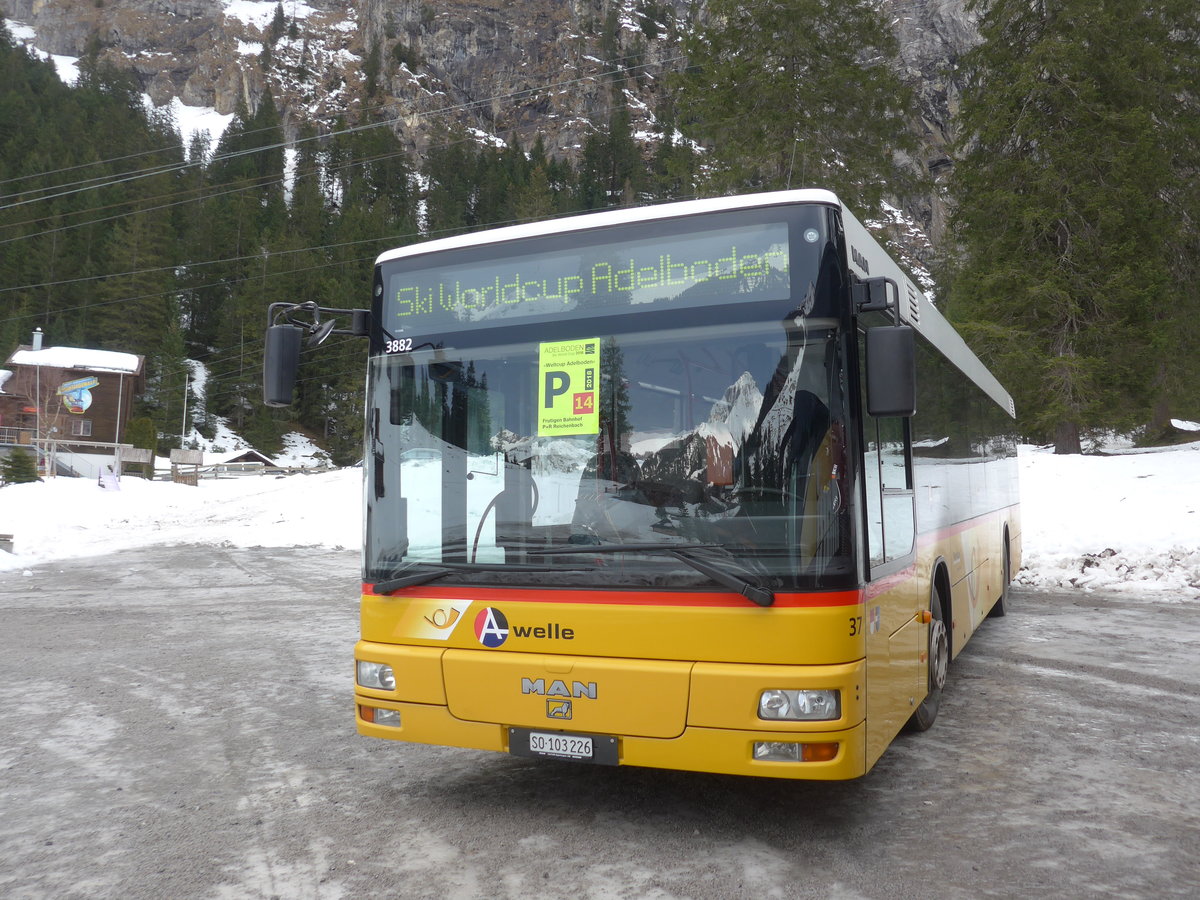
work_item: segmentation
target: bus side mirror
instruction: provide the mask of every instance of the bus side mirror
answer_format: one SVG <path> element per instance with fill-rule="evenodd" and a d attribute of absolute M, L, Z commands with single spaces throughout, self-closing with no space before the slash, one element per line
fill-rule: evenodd
<path fill-rule="evenodd" d="M 299 364 L 301 345 L 305 329 L 297 325 L 285 324 L 268 326 L 266 334 L 263 368 L 263 381 L 264 403 L 272 407 L 285 407 L 291 405 Z"/>
<path fill-rule="evenodd" d="M 866 386 L 868 413 L 876 417 L 909 417 L 916 413 L 915 333 L 910 325 L 873 327 L 866 331 Z"/>

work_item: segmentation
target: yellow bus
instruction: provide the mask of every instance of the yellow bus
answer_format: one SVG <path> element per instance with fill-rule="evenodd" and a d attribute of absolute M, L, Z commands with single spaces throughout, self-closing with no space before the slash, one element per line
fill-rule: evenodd
<path fill-rule="evenodd" d="M 559 760 L 799 779 L 850 779 L 867 773 L 903 727 L 926 730 L 935 718 L 950 662 L 988 615 L 1003 615 L 1010 575 L 1020 565 L 1020 522 L 1012 399 L 919 289 L 832 192 L 805 190 L 675 203 L 520 225 L 398 248 L 376 260 L 372 308 L 356 311 L 349 333 L 368 334 L 364 564 L 355 692 L 356 727 L 361 735 Z M 268 403 L 289 403 L 301 337 L 329 333 L 340 312 L 307 304 L 271 307 L 265 382 Z"/>

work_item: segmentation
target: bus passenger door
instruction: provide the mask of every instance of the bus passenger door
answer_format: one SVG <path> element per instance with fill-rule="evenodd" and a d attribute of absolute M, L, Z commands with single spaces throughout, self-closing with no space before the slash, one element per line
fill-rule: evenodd
<path fill-rule="evenodd" d="M 869 582 L 865 595 L 864 624 L 867 652 L 867 766 L 875 761 L 907 721 L 925 693 L 925 666 L 922 655 L 925 627 L 919 622 L 919 611 L 927 606 L 928 597 L 920 590 L 917 564 L 911 441 L 908 419 L 893 417 L 873 417 L 867 414 L 863 403 L 863 479 L 864 505 L 863 519 Z"/>

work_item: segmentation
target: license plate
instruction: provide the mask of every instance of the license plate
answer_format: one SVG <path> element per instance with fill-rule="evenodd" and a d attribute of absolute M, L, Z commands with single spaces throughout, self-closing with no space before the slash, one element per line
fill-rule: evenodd
<path fill-rule="evenodd" d="M 549 733 L 533 732 L 528 735 L 529 748 L 531 752 L 541 755 L 561 757 L 575 759 L 591 759 L 593 755 L 593 742 L 591 737 Z"/>
<path fill-rule="evenodd" d="M 509 750 L 515 755 L 543 758 L 554 758 L 608 765 L 618 765 L 617 742 L 616 737 L 558 732 L 545 732 L 527 729 L 509 728 Z"/>

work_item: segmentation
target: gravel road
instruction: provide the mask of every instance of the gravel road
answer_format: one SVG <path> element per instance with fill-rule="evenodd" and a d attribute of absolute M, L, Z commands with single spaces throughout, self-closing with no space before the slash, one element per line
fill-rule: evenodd
<path fill-rule="evenodd" d="M 867 777 L 847 784 L 796 783 L 535 761 L 471 751 L 397 744 L 357 737 L 352 716 L 352 647 L 357 631 L 357 555 L 346 552 L 184 546 L 151 549 L 0 574 L 0 896 L 8 898 L 626 898 L 1047 898 L 1200 896 L 1200 607 L 1109 595 L 1015 590 L 1009 617 L 987 622 L 953 666 L 938 722 L 929 733 L 901 738 Z"/>

